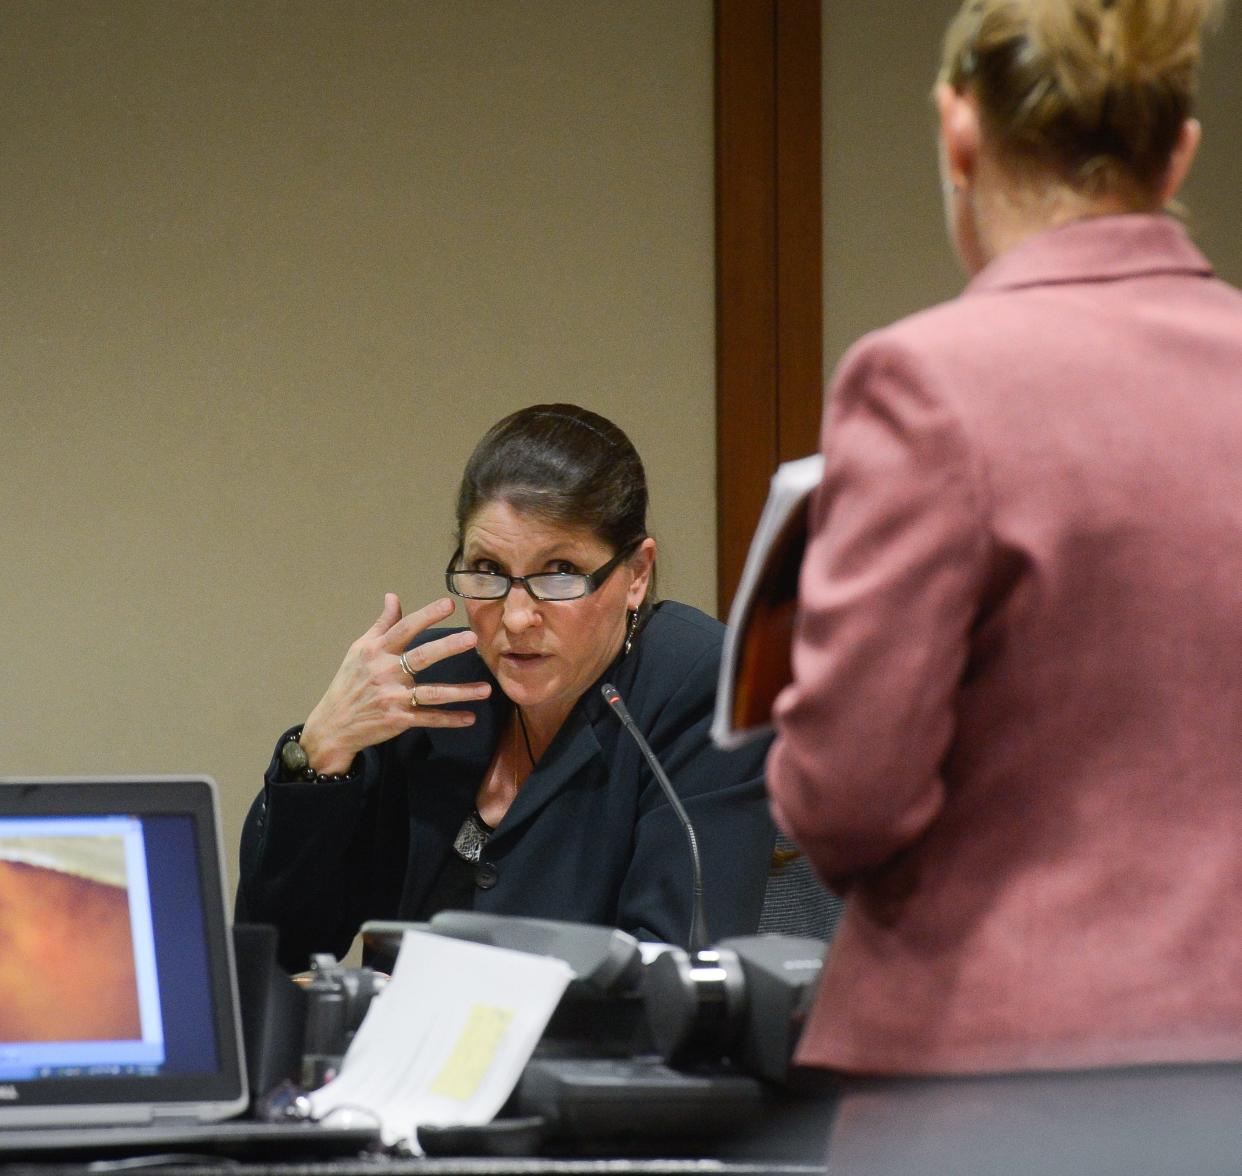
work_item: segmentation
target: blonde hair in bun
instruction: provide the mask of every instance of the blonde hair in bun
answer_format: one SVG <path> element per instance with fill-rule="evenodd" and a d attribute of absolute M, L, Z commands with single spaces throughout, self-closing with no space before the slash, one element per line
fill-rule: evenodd
<path fill-rule="evenodd" d="M 999 150 L 1016 164 L 1054 172 L 1064 182 L 1088 195 L 1113 195 L 1142 202 L 1158 189 L 1184 121 L 1194 109 L 1202 32 L 1220 13 L 1224 0 L 966 0 L 946 33 L 939 81 L 975 96 L 986 133 Z"/>

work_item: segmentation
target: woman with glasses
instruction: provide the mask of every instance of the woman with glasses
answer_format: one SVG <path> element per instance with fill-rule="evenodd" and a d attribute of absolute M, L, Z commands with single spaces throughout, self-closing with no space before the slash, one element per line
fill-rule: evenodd
<path fill-rule="evenodd" d="M 686 836 L 637 747 L 599 693 L 601 683 L 615 684 L 675 786 L 696 831 L 703 864 L 707 925 L 716 937 L 752 932 L 758 919 L 774 839 L 762 787 L 763 744 L 724 754 L 709 739 L 723 627 L 696 609 L 672 601 L 654 602 L 656 544 L 646 531 L 647 486 L 641 460 L 622 430 L 598 414 L 570 405 L 538 405 L 514 413 L 490 429 L 468 461 L 457 500 L 457 546 L 446 568 L 447 596 L 405 616 L 392 594 L 374 625 L 352 647 L 307 722 L 282 737 L 243 832 L 237 917 L 276 924 L 284 966 L 302 969 L 313 951 L 344 955 L 361 924 L 368 919 L 424 920 L 444 909 L 471 909 L 614 925 L 648 939 L 686 944 L 692 909 L 691 858 Z M 463 601 L 469 628 L 437 629 L 454 612 L 453 596 Z"/>

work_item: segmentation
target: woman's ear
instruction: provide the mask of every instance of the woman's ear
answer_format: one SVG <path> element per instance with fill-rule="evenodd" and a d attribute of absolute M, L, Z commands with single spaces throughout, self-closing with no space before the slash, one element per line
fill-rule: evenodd
<path fill-rule="evenodd" d="M 939 118 L 939 132 L 944 183 L 957 191 L 967 187 L 974 181 L 977 164 L 979 145 L 979 122 L 977 106 L 970 96 L 956 90 L 947 83 L 940 83 L 935 90 L 935 102 Z"/>
<path fill-rule="evenodd" d="M 1159 203 L 1162 207 L 1168 204 L 1175 198 L 1183 183 L 1196 155 L 1202 135 L 1201 125 L 1197 119 L 1188 118 L 1183 123 L 1169 160 L 1159 194 Z"/>
<path fill-rule="evenodd" d="M 983 175 L 984 149 L 978 104 L 970 93 L 958 91 L 946 83 L 940 83 L 935 89 L 935 101 L 939 118 L 939 160 L 946 231 L 966 273 L 971 276 L 981 270 L 992 255 L 984 238 L 984 227 L 980 220 L 980 186 Z"/>
<path fill-rule="evenodd" d="M 627 591 L 627 608 L 633 610 L 641 605 L 647 593 L 657 549 L 655 540 L 648 536 L 639 546 L 626 562 L 626 566 L 630 569 L 632 577 L 631 583 Z"/>

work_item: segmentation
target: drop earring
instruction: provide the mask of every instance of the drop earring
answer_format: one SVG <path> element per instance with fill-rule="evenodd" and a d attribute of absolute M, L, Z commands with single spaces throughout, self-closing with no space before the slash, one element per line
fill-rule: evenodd
<path fill-rule="evenodd" d="M 628 617 L 628 629 L 623 650 L 624 655 L 628 655 L 632 647 L 635 634 L 637 630 L 639 618 L 639 614 L 637 610 L 630 610 Z"/>

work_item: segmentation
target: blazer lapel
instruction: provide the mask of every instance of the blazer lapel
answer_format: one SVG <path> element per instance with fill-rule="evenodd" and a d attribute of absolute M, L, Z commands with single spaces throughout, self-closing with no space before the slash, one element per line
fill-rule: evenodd
<path fill-rule="evenodd" d="M 500 838 L 515 831 L 535 816 L 546 804 L 572 781 L 602 759 L 601 747 L 592 724 L 579 706 L 573 711 L 534 770 L 527 778 L 492 837 Z"/>
<path fill-rule="evenodd" d="M 493 841 L 516 832 L 577 777 L 603 761 L 603 750 L 594 725 L 616 721 L 599 695 L 597 682 L 585 692 L 520 790 L 492 837 Z M 442 825 L 450 808 L 456 813 L 465 802 L 467 813 L 483 780 L 513 706 L 479 659 L 476 674 L 492 682 L 493 690 L 488 699 L 470 706 L 476 715 L 476 723 L 465 729 L 428 728 L 427 735 L 439 761 L 454 761 L 458 770 L 450 786 L 453 798 L 445 797 L 434 806 Z M 630 685 L 634 669 L 621 654 L 598 681 L 614 680 L 624 692 Z M 470 798 L 464 802 L 456 794 L 463 789 Z M 457 833 L 454 825 L 449 839 Z"/>

